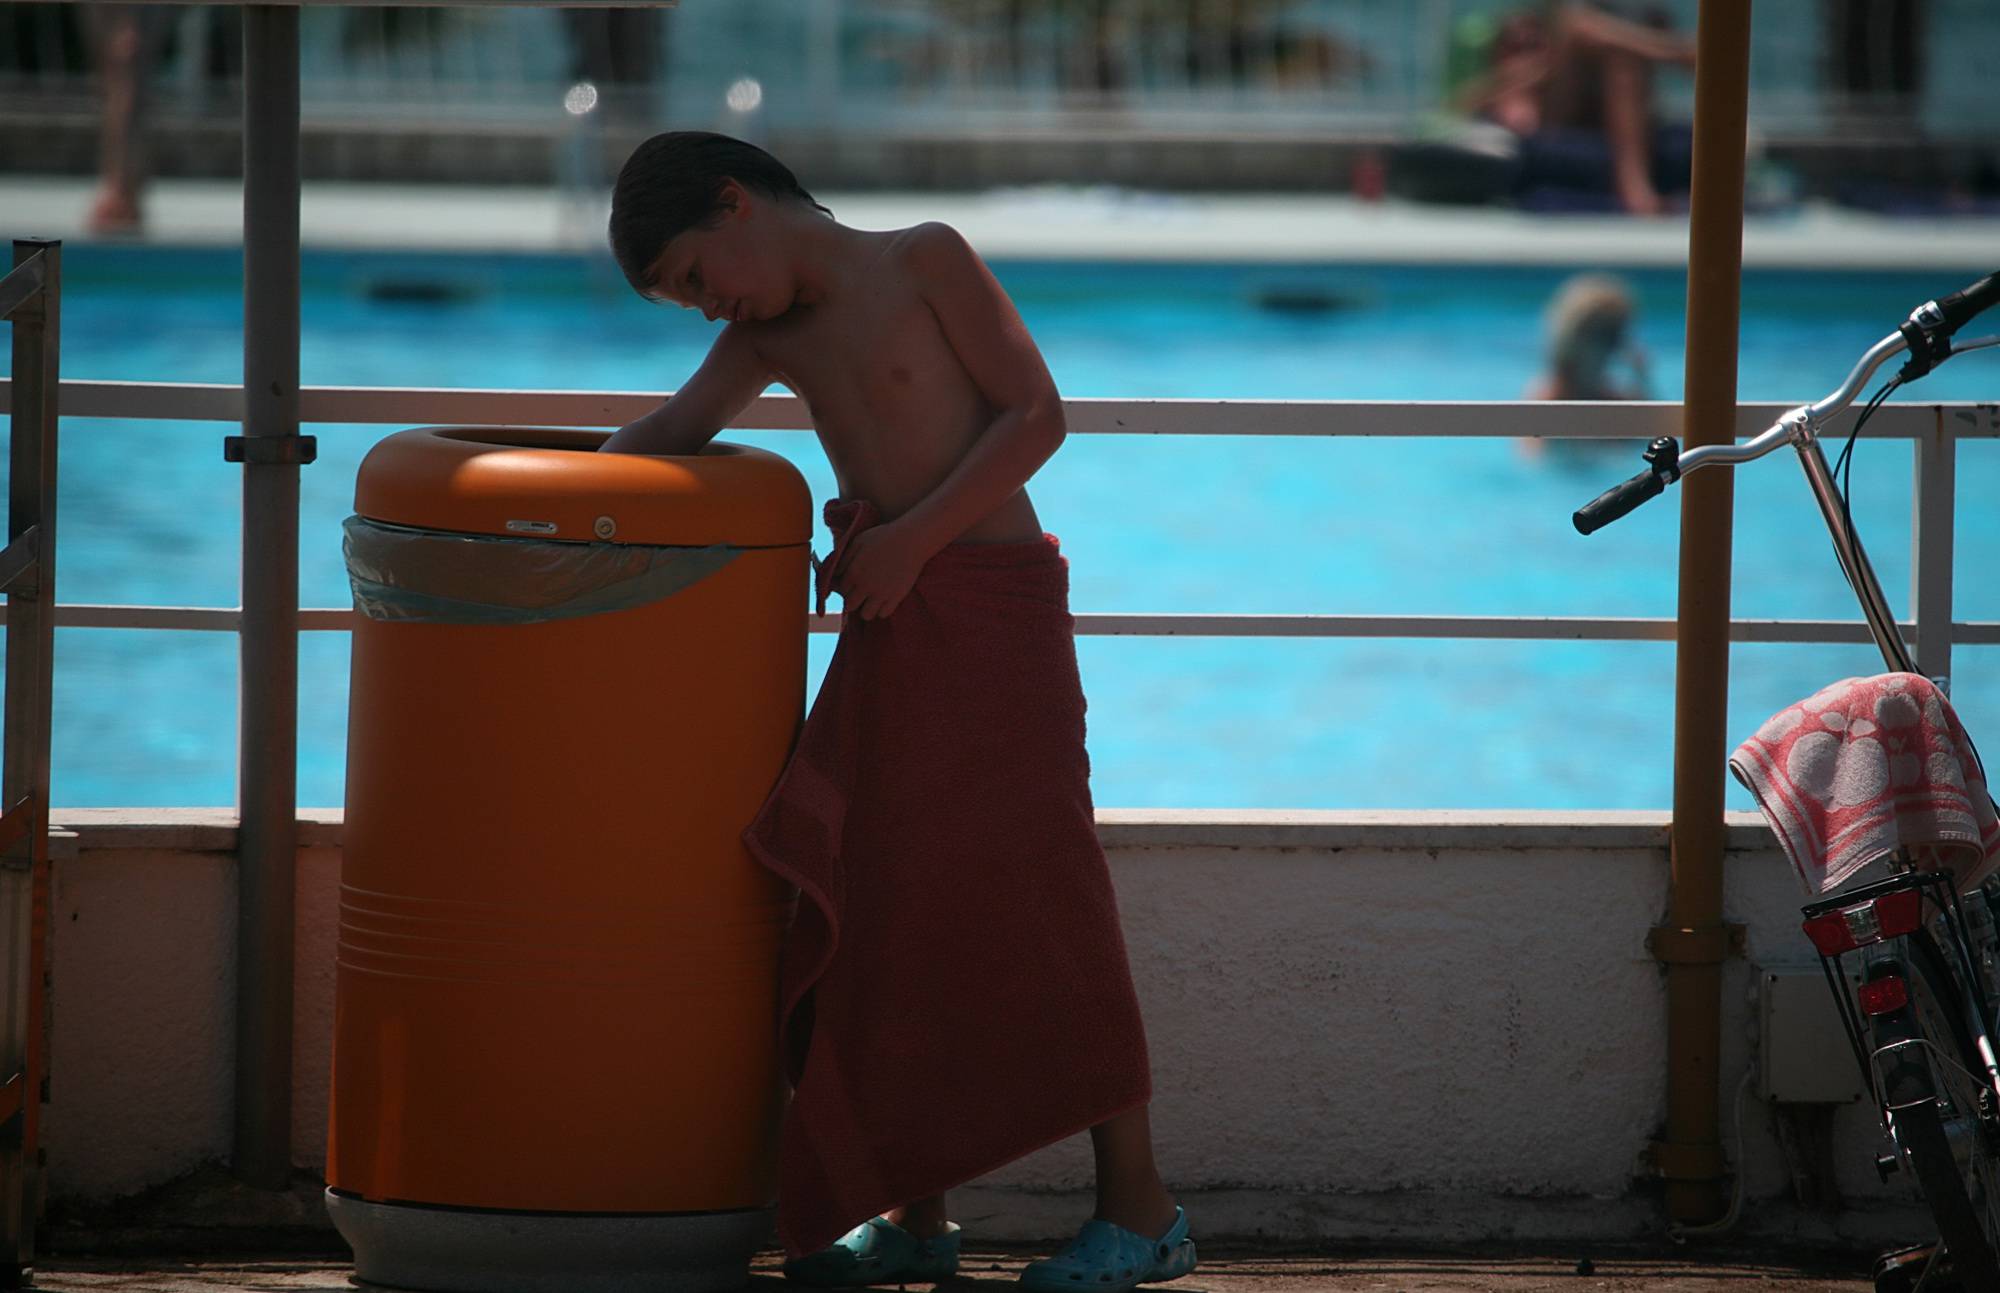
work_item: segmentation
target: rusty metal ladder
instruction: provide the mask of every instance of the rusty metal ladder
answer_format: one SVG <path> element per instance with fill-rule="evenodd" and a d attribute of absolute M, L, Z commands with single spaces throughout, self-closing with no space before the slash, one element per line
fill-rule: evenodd
<path fill-rule="evenodd" d="M 61 243 L 54 240 L 16 239 L 12 269 L 0 282 L 0 317 L 13 325 L 7 543 L 0 551 L 0 592 L 6 596 L 4 718 L 0 718 L 0 930 L 0 1287 L 20 1288 L 31 1280 L 37 1228 L 45 1209 L 45 1152 L 40 1145 L 40 1107 L 48 1098 L 46 1070 L 48 1026 L 49 805 L 60 328 Z"/>

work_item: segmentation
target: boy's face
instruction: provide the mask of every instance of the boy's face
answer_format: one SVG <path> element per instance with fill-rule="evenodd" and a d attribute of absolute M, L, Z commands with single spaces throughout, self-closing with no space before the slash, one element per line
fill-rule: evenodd
<path fill-rule="evenodd" d="M 665 245 L 649 270 L 650 295 L 701 311 L 708 320 L 753 321 L 774 318 L 791 309 L 796 293 L 775 230 L 768 201 L 728 180 L 721 189 L 721 210 L 713 225 L 684 230 Z"/>

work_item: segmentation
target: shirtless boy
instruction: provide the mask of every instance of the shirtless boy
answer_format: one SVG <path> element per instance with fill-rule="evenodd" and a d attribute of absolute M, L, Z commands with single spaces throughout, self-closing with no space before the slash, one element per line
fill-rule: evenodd
<path fill-rule="evenodd" d="M 803 399 L 845 499 L 870 500 L 882 520 L 854 534 L 831 585 L 844 598 L 847 625 L 893 616 L 930 560 L 952 544 L 1049 544 L 1024 485 L 1066 436 L 1060 398 L 1040 353 L 1007 295 L 961 234 L 939 222 L 890 231 L 857 230 L 837 223 L 777 160 L 751 144 L 702 132 L 674 132 L 649 139 L 629 158 L 617 182 L 610 221 L 611 250 L 636 291 L 726 321 L 699 369 L 658 409 L 614 432 L 603 451 L 692 456 L 774 381 Z M 1097 1167 L 1097 1213 L 1067 1250 L 1024 1271 L 1023 1284 L 1049 1290 L 1088 1286 L 1109 1293 L 1185 1275 L 1196 1261 L 1185 1218 L 1157 1174 L 1144 1102 L 1091 1127 Z M 939 1193 L 892 1208 L 820 1251 L 787 1255 L 786 1276 L 819 1287 L 941 1280 L 956 1270 L 958 1232 Z M 1133 1000 L 1115 923 L 1098 937 L 1117 952 L 1098 971 L 1112 1004 Z M 1086 816 L 1077 850 L 1108 892 L 1108 878 Z M 1056 1067 L 1048 1083 L 1083 1082 Z"/>
<path fill-rule="evenodd" d="M 626 165 L 658 176 L 631 186 L 631 204 L 613 212 L 612 248 L 636 291 L 727 321 L 699 370 L 660 408 L 614 433 L 604 451 L 692 455 L 773 381 L 804 399 L 843 496 L 873 500 L 885 522 L 859 535 L 833 587 L 863 620 L 893 613 L 927 558 L 948 543 L 1038 539 L 1043 529 L 1023 484 L 1058 447 L 1066 433 L 1059 396 L 1038 350 L 1005 293 L 964 238 L 942 222 L 887 232 L 841 226 L 767 153 L 726 137 L 683 132 L 649 140 Z M 673 168 L 724 175 L 712 191 L 712 220 L 672 209 L 687 180 Z"/>

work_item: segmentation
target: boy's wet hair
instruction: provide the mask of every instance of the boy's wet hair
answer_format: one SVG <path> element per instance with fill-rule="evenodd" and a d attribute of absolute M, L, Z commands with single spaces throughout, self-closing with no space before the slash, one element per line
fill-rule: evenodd
<path fill-rule="evenodd" d="M 720 210 L 719 193 L 724 180 L 733 179 L 746 188 L 777 198 L 795 198 L 831 214 L 804 189 L 790 170 L 764 149 L 729 136 L 704 131 L 676 131 L 657 134 L 639 145 L 623 165 L 614 188 L 608 231 L 612 253 L 634 290 L 648 297 L 645 274 L 671 239 L 688 229 L 709 224 Z"/>

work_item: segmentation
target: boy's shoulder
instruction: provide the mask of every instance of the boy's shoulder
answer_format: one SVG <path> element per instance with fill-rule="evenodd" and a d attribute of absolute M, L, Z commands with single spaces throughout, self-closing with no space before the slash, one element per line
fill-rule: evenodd
<path fill-rule="evenodd" d="M 928 221 L 893 232 L 892 250 L 916 273 L 928 279 L 947 280 L 961 275 L 981 262 L 971 245 L 957 229 L 943 221 Z"/>
<path fill-rule="evenodd" d="M 909 284 L 935 308 L 951 308 L 957 304 L 976 302 L 996 290 L 990 270 L 965 237 L 954 227 L 941 221 L 931 221 L 893 231 L 889 254 L 895 264 L 897 276 Z"/>

